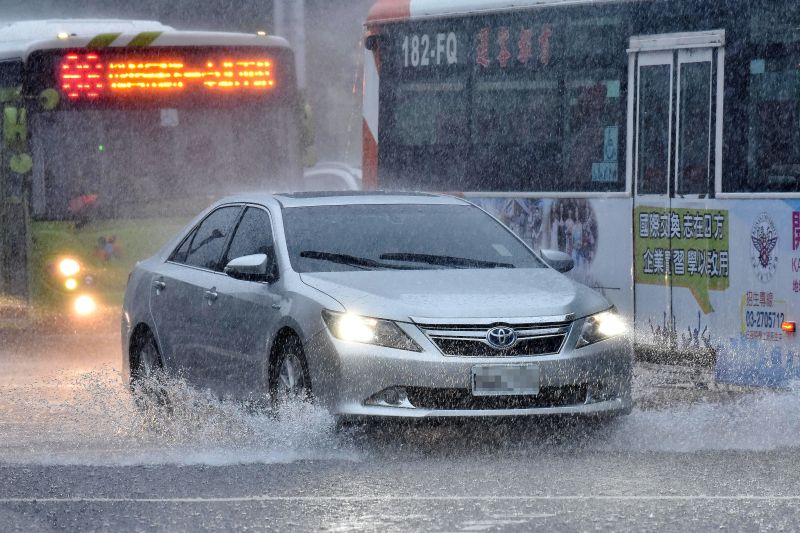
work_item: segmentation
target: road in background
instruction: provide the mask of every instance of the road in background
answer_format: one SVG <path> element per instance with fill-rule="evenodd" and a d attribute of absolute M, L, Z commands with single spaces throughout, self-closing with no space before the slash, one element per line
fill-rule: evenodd
<path fill-rule="evenodd" d="M 636 368 L 639 406 L 630 416 L 605 425 L 564 421 L 393 425 L 337 431 L 333 419 L 321 409 L 303 405 L 290 406 L 276 418 L 190 389 L 177 379 L 171 386 L 172 415 L 154 410 L 137 411 L 119 375 L 119 337 L 112 322 L 100 329 L 80 332 L 19 330 L 0 334 L 0 522 L 5 530 L 145 529 L 162 528 L 177 530 L 216 529 L 370 531 L 403 530 L 479 531 L 549 529 L 578 530 L 794 529 L 800 521 L 799 421 L 800 395 L 793 391 L 742 392 L 715 389 L 701 371 L 641 365 Z"/>

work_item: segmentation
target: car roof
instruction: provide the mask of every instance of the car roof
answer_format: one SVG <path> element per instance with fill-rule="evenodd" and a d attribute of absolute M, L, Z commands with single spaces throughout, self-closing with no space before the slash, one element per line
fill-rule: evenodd
<path fill-rule="evenodd" d="M 464 200 L 451 196 L 429 193 L 404 192 L 364 191 L 334 191 L 332 192 L 307 192 L 268 194 L 255 193 L 238 195 L 226 198 L 220 203 L 243 202 L 254 202 L 266 205 L 271 204 L 276 201 L 284 208 L 335 205 L 365 205 L 402 204 L 417 205 L 421 204 L 442 205 L 471 205 Z"/>

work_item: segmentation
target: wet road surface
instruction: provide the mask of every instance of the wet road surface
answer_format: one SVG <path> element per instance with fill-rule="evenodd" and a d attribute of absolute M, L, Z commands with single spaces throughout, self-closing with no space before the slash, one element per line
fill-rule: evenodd
<path fill-rule="evenodd" d="M 793 530 L 800 521 L 800 394 L 796 391 L 769 391 L 729 398 L 691 396 L 692 402 L 647 402 L 655 395 L 645 389 L 642 404 L 631 416 L 604 425 L 558 421 L 537 422 L 509 421 L 498 424 L 422 424 L 336 430 L 333 419 L 322 410 L 304 405 L 291 406 L 275 417 L 216 400 L 179 382 L 172 384 L 173 414 L 137 410 L 119 378 L 118 335 L 109 331 L 41 335 L 23 332 L 0 334 L 0 522 L 3 530 L 166 530 L 481 531 L 548 529 L 571 531 L 604 530 Z"/>

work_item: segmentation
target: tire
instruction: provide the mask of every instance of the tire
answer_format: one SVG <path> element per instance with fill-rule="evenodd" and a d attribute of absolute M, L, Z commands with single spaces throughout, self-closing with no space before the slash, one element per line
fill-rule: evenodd
<path fill-rule="evenodd" d="M 313 400 L 311 382 L 302 344 L 298 337 L 291 335 L 279 340 L 270 364 L 269 375 L 269 393 L 274 406 L 286 400 L 294 400 L 309 401 Z"/>
<path fill-rule="evenodd" d="M 157 370 L 163 369 L 163 364 L 153 335 L 147 331 L 134 340 L 131 352 L 131 383 L 137 383 L 154 376 Z"/>
<path fill-rule="evenodd" d="M 154 403 L 158 406 L 169 406 L 168 396 L 163 383 L 164 371 L 163 362 L 154 337 L 151 332 L 146 331 L 134 339 L 131 352 L 130 387 L 137 405 L 141 409 L 146 408 L 148 403 Z"/>

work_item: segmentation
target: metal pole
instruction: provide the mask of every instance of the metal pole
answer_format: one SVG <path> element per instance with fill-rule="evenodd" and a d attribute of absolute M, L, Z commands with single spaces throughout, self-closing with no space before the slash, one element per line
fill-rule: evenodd
<path fill-rule="evenodd" d="M 304 90 L 306 86 L 306 67 L 305 0 L 274 0 L 273 8 L 274 24 L 274 34 L 288 39 L 294 51 L 299 89 Z"/>
<path fill-rule="evenodd" d="M 306 90 L 306 43 L 305 20 L 305 0 L 295 0 L 293 3 L 293 12 L 292 17 L 293 29 L 292 42 L 295 52 L 298 81 L 299 89 Z"/>
<path fill-rule="evenodd" d="M 286 12 L 284 4 L 284 0 L 274 0 L 273 7 L 273 13 L 274 25 L 273 32 L 275 35 L 287 37 L 286 32 Z"/>

